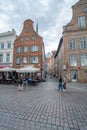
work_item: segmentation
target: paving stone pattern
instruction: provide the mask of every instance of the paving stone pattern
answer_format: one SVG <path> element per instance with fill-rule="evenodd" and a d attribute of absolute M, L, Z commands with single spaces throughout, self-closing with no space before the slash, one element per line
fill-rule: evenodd
<path fill-rule="evenodd" d="M 23 91 L 19 91 L 17 90 L 17 86 L 11 85 L 0 85 L 0 130 L 87 130 L 87 89 L 84 84 L 81 86 L 83 84 L 67 84 L 67 91 L 65 92 L 58 92 L 57 88 L 57 84 L 58 84 L 56 80 L 55 81 L 50 79 L 45 82 L 39 83 L 38 85 L 34 86 L 29 86 L 27 90 L 26 87 Z"/>

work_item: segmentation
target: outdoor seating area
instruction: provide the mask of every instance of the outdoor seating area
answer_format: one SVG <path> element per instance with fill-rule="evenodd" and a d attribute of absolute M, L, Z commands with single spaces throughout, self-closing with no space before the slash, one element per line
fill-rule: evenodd
<path fill-rule="evenodd" d="M 9 67 L 4 67 L 0 68 L 0 84 L 11 84 L 19 86 L 17 85 L 20 84 L 20 79 L 22 79 L 23 83 L 23 85 L 27 84 L 28 85 L 36 85 L 41 81 L 41 77 L 37 75 L 37 72 L 39 72 L 39 69 L 35 68 L 31 66 L 27 66 L 29 67 L 26 67 L 18 69 L 13 68 Z"/>

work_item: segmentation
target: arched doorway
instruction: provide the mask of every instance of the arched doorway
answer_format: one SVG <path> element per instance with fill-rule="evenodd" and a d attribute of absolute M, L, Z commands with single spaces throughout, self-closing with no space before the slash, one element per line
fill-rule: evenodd
<path fill-rule="evenodd" d="M 77 82 L 77 71 L 76 70 L 72 70 L 71 73 L 71 81 L 73 82 Z"/>

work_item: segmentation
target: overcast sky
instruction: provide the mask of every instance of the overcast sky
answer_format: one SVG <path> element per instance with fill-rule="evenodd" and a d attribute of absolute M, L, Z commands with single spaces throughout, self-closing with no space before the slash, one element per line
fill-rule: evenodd
<path fill-rule="evenodd" d="M 8 31 L 10 31 L 14 28 L 18 36 L 21 32 L 23 27 L 23 22 L 27 19 L 31 19 L 34 23 L 34 28 L 36 31 L 36 27 L 37 21 L 38 20 L 39 31 L 39 35 L 43 37 L 43 39 L 45 46 L 45 53 L 50 52 L 53 50 L 57 50 L 59 41 L 62 35 L 63 27 L 65 25 L 71 20 L 72 16 L 72 8 L 71 8 L 75 3 L 79 1 L 80 0 L 13 0 L 0 0 L 0 33 Z"/>

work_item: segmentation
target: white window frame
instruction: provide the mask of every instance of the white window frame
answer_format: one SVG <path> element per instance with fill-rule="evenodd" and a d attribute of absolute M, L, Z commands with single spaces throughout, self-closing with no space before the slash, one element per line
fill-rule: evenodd
<path fill-rule="evenodd" d="M 30 59 L 30 63 L 33 64 L 37 64 L 38 62 L 38 58 L 39 60 L 38 56 L 31 56 Z"/>
<path fill-rule="evenodd" d="M 85 27 L 85 16 L 79 16 L 78 19 L 78 26 L 79 28 L 84 27 Z"/>
<path fill-rule="evenodd" d="M 11 43 L 9 41 L 7 44 L 7 48 L 10 49 L 11 47 Z"/>
<path fill-rule="evenodd" d="M 23 57 L 23 63 L 26 64 L 28 63 L 27 58 L 28 57 Z"/>
<path fill-rule="evenodd" d="M 24 52 L 28 52 L 28 46 L 24 46 Z"/>
<path fill-rule="evenodd" d="M 4 49 L 4 43 L 1 43 L 1 49 Z"/>
<path fill-rule="evenodd" d="M 87 53 L 83 54 L 80 55 L 81 62 L 81 66 L 87 66 Z"/>
<path fill-rule="evenodd" d="M 22 58 L 18 57 L 16 59 L 16 64 L 20 64 L 21 59 Z"/>
<path fill-rule="evenodd" d="M 75 50 L 76 48 L 76 46 L 75 39 L 73 38 L 69 40 L 69 49 L 71 50 Z"/>
<path fill-rule="evenodd" d="M 30 51 L 33 52 L 38 52 L 39 50 L 39 46 L 37 45 L 33 45 L 30 47 Z"/>
<path fill-rule="evenodd" d="M 10 54 L 6 54 L 6 61 L 7 63 L 10 62 Z"/>
<path fill-rule="evenodd" d="M 77 55 L 75 54 L 71 54 L 70 57 L 70 66 L 77 66 Z"/>
<path fill-rule="evenodd" d="M 87 49 L 87 42 L 85 37 L 81 37 L 80 40 L 80 49 Z"/>
<path fill-rule="evenodd" d="M 17 47 L 17 53 L 21 53 L 21 47 Z"/>

